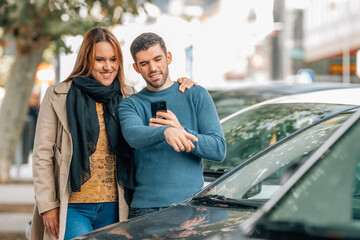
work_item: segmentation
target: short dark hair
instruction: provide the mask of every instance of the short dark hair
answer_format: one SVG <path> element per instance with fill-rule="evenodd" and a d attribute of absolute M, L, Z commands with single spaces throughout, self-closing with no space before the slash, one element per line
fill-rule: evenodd
<path fill-rule="evenodd" d="M 157 44 L 159 44 L 161 48 L 165 54 L 166 56 L 167 50 L 164 40 L 157 34 L 150 32 L 146 32 L 148 33 L 143 33 L 137 37 L 135 38 L 130 47 L 131 55 L 136 64 L 136 55 L 139 51 L 146 50 L 153 46 Z"/>

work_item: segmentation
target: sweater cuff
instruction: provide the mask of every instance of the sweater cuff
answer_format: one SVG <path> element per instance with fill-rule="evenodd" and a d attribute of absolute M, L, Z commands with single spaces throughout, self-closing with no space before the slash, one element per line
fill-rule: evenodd
<path fill-rule="evenodd" d="M 198 137 L 198 133 L 197 132 L 190 129 L 185 126 L 183 126 L 184 130 L 189 133 L 197 137 Z M 189 152 L 194 152 L 197 146 L 197 142 L 192 141 L 193 145 L 194 143 L 195 149 L 190 149 L 192 150 Z"/>
<path fill-rule="evenodd" d="M 185 126 L 183 126 L 183 129 L 187 132 L 191 134 L 196 136 L 197 138 L 198 133 L 197 132 L 190 129 Z"/>

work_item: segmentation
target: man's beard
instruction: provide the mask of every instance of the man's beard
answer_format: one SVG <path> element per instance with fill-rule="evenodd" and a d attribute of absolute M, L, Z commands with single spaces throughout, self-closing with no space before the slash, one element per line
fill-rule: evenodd
<path fill-rule="evenodd" d="M 164 76 L 160 83 L 159 84 L 155 84 L 151 82 L 151 81 L 144 77 L 144 78 L 147 83 L 148 84 L 154 88 L 161 88 L 165 83 L 168 77 L 169 73 L 168 67 L 167 66 L 166 70 L 163 75 Z"/>

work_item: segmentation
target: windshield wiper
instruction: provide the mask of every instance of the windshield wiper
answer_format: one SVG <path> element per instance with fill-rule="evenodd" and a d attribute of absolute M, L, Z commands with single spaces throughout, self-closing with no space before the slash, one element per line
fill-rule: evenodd
<path fill-rule="evenodd" d="M 244 200 L 239 200 L 226 197 L 222 195 L 218 195 L 214 194 L 216 195 L 209 195 L 197 197 L 192 198 L 192 202 L 209 205 L 223 207 L 232 208 L 251 209 L 255 210 L 262 206 L 265 201 Z"/>
<path fill-rule="evenodd" d="M 227 172 L 231 170 L 230 168 L 219 168 L 215 170 L 208 169 L 204 169 L 203 173 L 206 175 L 213 175 L 220 176 Z"/>
<path fill-rule="evenodd" d="M 216 180 L 222 176 L 224 174 L 231 170 L 232 169 L 224 168 L 220 168 L 216 170 L 204 169 L 203 173 L 204 177 L 204 180 L 207 182 L 212 182 Z"/>

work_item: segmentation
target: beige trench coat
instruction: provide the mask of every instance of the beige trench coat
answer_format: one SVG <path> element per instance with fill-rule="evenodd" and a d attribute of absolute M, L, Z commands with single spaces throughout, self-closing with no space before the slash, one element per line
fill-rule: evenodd
<path fill-rule="evenodd" d="M 40 110 L 36 130 L 36 135 L 34 144 L 33 161 L 33 176 L 35 191 L 35 205 L 30 235 L 30 240 L 46 240 L 55 239 L 48 230 L 44 228 L 41 214 L 55 208 L 60 207 L 60 221 L 59 240 L 64 238 L 66 224 L 67 208 L 70 192 L 69 173 L 73 147 L 66 114 L 66 97 L 71 85 L 71 80 L 48 88 L 43 99 Z M 128 215 L 128 207 L 124 198 L 124 191 L 122 186 L 118 185 L 119 195 L 119 213 L 120 221 L 126 220 Z M 135 92 L 132 87 L 128 87 L 123 94 L 126 97 Z"/>

